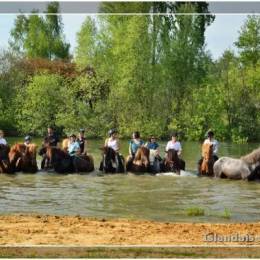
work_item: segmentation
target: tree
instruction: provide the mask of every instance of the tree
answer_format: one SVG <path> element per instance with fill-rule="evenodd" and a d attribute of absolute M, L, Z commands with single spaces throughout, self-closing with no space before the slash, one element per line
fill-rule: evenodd
<path fill-rule="evenodd" d="M 32 133 L 40 135 L 45 131 L 47 125 L 56 125 L 56 117 L 59 111 L 63 109 L 63 102 L 64 98 L 62 95 L 62 85 L 63 79 L 59 76 L 52 74 L 41 74 L 33 77 L 28 85 L 25 90 L 20 91 L 17 96 L 16 100 L 17 104 L 17 111 L 16 116 L 21 132 L 26 133 Z"/>
<path fill-rule="evenodd" d="M 77 46 L 75 52 L 75 60 L 77 64 L 80 68 L 85 68 L 86 66 L 90 66 L 94 67 L 95 63 L 96 53 L 97 47 L 96 49 L 97 39 L 96 40 L 97 29 L 95 23 L 95 21 L 89 17 L 88 16 L 82 25 L 80 30 L 77 34 Z"/>
<path fill-rule="evenodd" d="M 248 17 L 245 23 L 241 28 L 239 37 L 235 44 L 238 48 L 240 53 L 242 62 L 247 65 L 251 64 L 255 69 L 260 57 L 260 17 L 258 16 L 252 15 L 254 16 L 248 16 Z"/>
<path fill-rule="evenodd" d="M 53 14 L 58 13 L 59 9 L 59 4 L 55 2 L 49 4 L 47 8 L 47 13 L 53 13 L 50 15 L 45 15 L 45 17 L 40 16 L 36 14 L 28 16 L 22 15 L 17 16 L 14 27 L 11 31 L 11 40 L 8 42 L 13 50 L 26 56 L 30 58 L 34 58 L 38 57 L 52 59 L 69 59 L 69 49 L 70 45 L 65 42 L 65 38 L 63 34 L 63 25 L 60 16 Z"/>

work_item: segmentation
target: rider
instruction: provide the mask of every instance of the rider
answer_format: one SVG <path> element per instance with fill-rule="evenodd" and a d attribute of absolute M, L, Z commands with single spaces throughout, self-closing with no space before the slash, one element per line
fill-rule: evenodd
<path fill-rule="evenodd" d="M 70 138 L 70 142 L 68 148 L 68 152 L 70 156 L 75 156 L 75 155 L 80 153 L 80 145 L 78 141 L 77 143 L 76 136 L 75 134 L 72 134 L 68 137 Z"/>
<path fill-rule="evenodd" d="M 207 133 L 207 139 L 205 139 L 204 144 L 208 143 L 213 145 L 213 155 L 214 161 L 217 161 L 218 159 L 217 152 L 218 154 L 219 142 L 215 139 L 214 138 L 214 132 L 210 130 Z"/>
<path fill-rule="evenodd" d="M 0 144 L 7 145 L 7 142 L 5 138 L 4 139 L 4 134 L 3 130 L 0 130 Z"/>
<path fill-rule="evenodd" d="M 142 139 L 141 141 L 140 134 L 138 131 L 134 131 L 132 135 L 132 139 L 129 144 L 129 155 L 133 158 L 134 158 L 136 153 L 138 149 L 139 148 L 144 145 L 144 143 Z"/>
<path fill-rule="evenodd" d="M 31 143 L 32 138 L 30 137 L 32 136 L 29 135 L 25 136 L 24 140 L 24 144 L 25 146 L 29 146 Z"/>
<path fill-rule="evenodd" d="M 85 133 L 85 131 L 82 127 L 79 132 L 79 133 L 77 140 L 78 144 L 79 142 L 80 148 L 80 153 L 82 154 L 86 151 L 87 141 L 84 135 Z"/>
<path fill-rule="evenodd" d="M 181 155 L 182 149 L 180 142 L 178 140 L 178 134 L 179 133 L 175 132 L 173 134 L 172 132 L 171 139 L 171 140 L 167 142 L 169 143 L 167 143 L 165 151 L 168 152 L 169 149 L 173 149 L 177 151 L 179 157 Z"/>
<path fill-rule="evenodd" d="M 59 142 L 59 138 L 58 137 L 54 131 L 53 127 L 51 126 L 50 125 L 47 129 L 47 135 L 44 137 L 43 146 L 48 145 L 53 147 L 57 147 Z M 45 167 L 46 164 L 48 169 L 49 166 L 50 168 L 50 163 L 46 155 L 47 154 L 42 154 L 43 158 L 41 164 L 41 169 L 44 169 Z"/>
<path fill-rule="evenodd" d="M 47 129 L 47 136 L 45 136 L 44 141 L 44 143 L 48 143 L 51 146 L 57 147 L 59 142 L 59 138 L 58 137 L 54 131 L 53 127 L 51 126 L 50 125 Z"/>
<path fill-rule="evenodd" d="M 119 140 L 117 136 L 117 130 L 115 129 L 110 129 L 108 133 L 109 136 L 110 137 L 105 140 L 105 146 L 108 147 L 112 148 L 114 151 L 118 153 L 120 148 L 119 144 Z"/>
<path fill-rule="evenodd" d="M 214 132 L 210 130 L 209 130 L 206 135 L 207 137 L 204 141 L 203 145 L 204 144 L 212 144 L 213 146 L 213 157 L 215 163 L 218 159 L 217 152 L 218 154 L 219 142 L 215 139 L 214 138 Z M 198 169 L 200 169 L 200 167 L 203 161 L 203 157 L 201 157 L 201 158 L 198 162 Z"/>
<path fill-rule="evenodd" d="M 110 129 L 108 133 L 109 136 L 105 141 L 104 147 L 108 147 L 114 150 L 116 154 L 116 162 L 118 166 L 121 165 L 123 165 L 123 157 L 119 152 L 120 148 L 118 136 L 117 135 L 118 133 L 116 129 Z"/>
<path fill-rule="evenodd" d="M 156 140 L 155 136 L 151 136 L 148 140 L 148 142 L 144 145 L 150 150 L 154 150 L 157 158 L 160 160 L 161 160 L 161 158 L 159 154 L 159 145 L 156 141 Z"/>

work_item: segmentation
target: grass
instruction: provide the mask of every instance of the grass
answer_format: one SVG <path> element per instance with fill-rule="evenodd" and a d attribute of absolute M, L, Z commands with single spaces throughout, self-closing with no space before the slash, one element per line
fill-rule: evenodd
<path fill-rule="evenodd" d="M 224 218 L 229 219 L 231 218 L 231 213 L 229 209 L 225 208 L 224 211 L 220 216 Z"/>
<path fill-rule="evenodd" d="M 205 210 L 203 208 L 195 207 L 189 207 L 191 208 L 187 208 L 186 211 L 188 216 L 204 216 L 205 214 Z"/>

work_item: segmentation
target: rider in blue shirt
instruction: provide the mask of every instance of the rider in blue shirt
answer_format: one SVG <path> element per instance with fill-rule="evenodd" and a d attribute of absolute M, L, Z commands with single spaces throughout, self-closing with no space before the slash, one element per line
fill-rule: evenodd
<path fill-rule="evenodd" d="M 153 136 L 151 136 L 145 146 L 149 149 L 152 150 L 157 150 L 159 148 L 159 144 L 156 142 L 156 138 Z"/>
<path fill-rule="evenodd" d="M 133 132 L 132 139 L 129 144 L 129 154 L 133 157 L 134 157 L 139 147 L 143 146 L 144 145 L 144 141 L 140 139 L 140 133 L 138 131 L 134 131 L 136 132 Z"/>
<path fill-rule="evenodd" d="M 71 135 L 70 136 L 70 143 L 68 147 L 68 152 L 70 156 L 74 156 L 79 153 L 80 153 L 80 145 L 78 141 L 77 143 L 76 137 L 77 136 L 73 134 Z"/>

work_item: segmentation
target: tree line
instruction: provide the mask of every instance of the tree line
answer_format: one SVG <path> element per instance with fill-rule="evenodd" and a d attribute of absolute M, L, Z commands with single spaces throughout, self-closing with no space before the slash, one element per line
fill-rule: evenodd
<path fill-rule="evenodd" d="M 208 12 L 208 4 L 203 2 L 184 3 L 141 3 L 136 2 L 131 4 L 132 12 L 167 11 L 168 15 L 108 15 L 93 17 L 87 16 L 77 34 L 77 46 L 74 54 L 70 54 L 69 45 L 65 39 L 61 16 L 49 15 L 47 13 L 59 13 L 59 3 L 50 3 L 44 16 L 34 13 L 30 16 L 18 15 L 10 35 L 10 49 L 1 51 L 0 86 L 0 108 L 3 112 L 0 116 L 0 127 L 12 134 L 28 134 L 41 135 L 49 123 L 65 134 L 85 126 L 89 136 L 96 137 L 104 136 L 109 128 L 117 128 L 122 136 L 129 136 L 132 131 L 139 130 L 144 136 L 155 135 L 162 138 L 167 137 L 171 131 L 179 131 L 186 140 L 198 140 L 203 138 L 206 131 L 212 128 L 219 140 L 230 140 L 237 143 L 260 140 L 260 63 L 260 18 L 256 16 L 249 16 L 240 30 L 238 40 L 234 43 L 239 53 L 227 49 L 218 60 L 213 60 L 205 42 L 205 31 L 214 21 L 215 17 Z M 124 3 L 102 3 L 102 12 L 122 13 L 130 7 Z M 191 15 L 176 15 L 176 13 L 194 13 Z"/>

